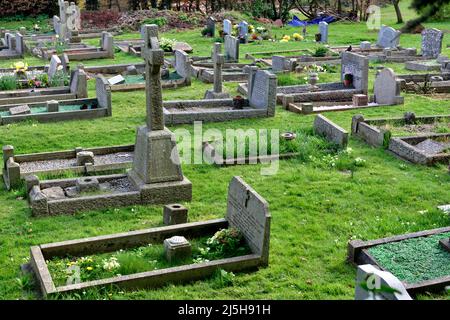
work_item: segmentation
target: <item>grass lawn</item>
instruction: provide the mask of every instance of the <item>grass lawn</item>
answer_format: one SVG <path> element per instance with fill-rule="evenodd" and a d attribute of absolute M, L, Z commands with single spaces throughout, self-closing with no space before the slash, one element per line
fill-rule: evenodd
<path fill-rule="evenodd" d="M 353 299 L 356 269 L 346 263 L 347 243 L 351 238 L 366 240 L 434 228 L 448 226 L 450 218 L 436 209 L 437 205 L 450 203 L 450 176 L 445 166 L 427 167 L 407 163 L 378 148 L 373 148 L 351 137 L 349 144 L 353 156 L 366 160 L 366 165 L 350 175 L 335 168 L 322 166 L 300 159 L 281 161 L 278 173 L 272 176 L 261 176 L 260 171 L 265 165 L 218 167 L 207 165 L 183 165 L 183 173 L 193 184 L 193 201 L 185 204 L 189 209 L 189 221 L 197 221 L 224 217 L 228 184 L 233 176 L 239 175 L 268 201 L 272 217 L 269 267 L 250 273 L 238 273 L 231 283 L 216 277 L 183 285 L 168 285 L 160 289 L 129 292 L 113 290 L 92 290 L 63 297 L 77 299 L 95 298 L 103 299 Z M 28 260 L 30 246 L 46 243 L 154 227 L 162 225 L 162 206 L 140 206 L 82 213 L 71 216 L 59 216 L 40 218 L 31 217 L 31 211 L 28 207 L 24 188 L 8 192 L 0 186 L 0 299 L 36 298 L 20 275 L 19 265 Z M 18 154 L 69 149 L 79 146 L 92 147 L 134 143 L 136 127 L 145 123 L 145 91 L 127 93 L 113 93 L 113 116 L 108 118 L 40 124 L 29 122 L 0 126 L 0 145 L 12 144 Z M 288 112 L 277 106 L 276 117 L 264 119 L 246 119 L 223 123 L 206 123 L 202 129 L 277 129 L 284 131 L 311 130 L 314 115 L 303 116 Z M 450 101 L 405 93 L 405 105 L 365 109 L 359 112 L 366 117 L 400 116 L 407 111 L 413 111 L 418 115 L 450 113 Z M 332 23 L 329 28 L 330 45 L 358 45 L 362 40 L 376 41 L 377 31 L 368 31 L 364 23 Z M 241 58 L 247 53 L 263 51 L 304 48 L 315 50 L 313 39 L 318 27 L 311 27 L 306 41 L 302 42 L 250 44 L 241 46 Z M 195 50 L 194 55 L 209 55 L 213 40 L 200 37 L 200 30 L 178 31 L 174 30 L 161 36 L 189 42 Z M 194 80 L 191 87 L 163 90 L 164 100 L 201 98 L 213 86 Z M 333 121 L 349 131 L 354 110 L 325 114 Z M 118 52 L 115 59 L 84 61 L 85 65 L 124 63 L 142 60 Z M 450 22 L 425 24 L 445 31 L 443 54 L 450 55 Z M 401 35 L 400 46 L 420 48 L 421 35 Z M 382 23 L 396 27 L 394 9 L 386 6 L 383 10 Z M 385 63 L 399 74 L 412 73 L 404 69 L 404 64 Z M 338 80 L 339 73 L 319 74 L 321 82 Z M 272 31 L 280 38 L 284 33 L 292 35 L 298 28 L 285 28 Z M 449 298 L 450 294 L 424 294 L 418 298 Z M 25 59 L 30 65 L 43 65 L 41 60 L 27 55 Z M 236 84 L 226 82 L 225 87 L 231 94 L 237 94 Z M 401 1 L 405 21 L 414 15 Z M 89 97 L 95 97 L 95 83 L 92 79 L 89 83 Z M 370 69 L 369 88 L 373 87 L 375 69 Z M 122 35 L 116 38 L 139 38 L 136 33 Z M 0 61 L 0 67 L 9 67 L 13 61 Z M 193 132 L 191 124 L 169 128 L 183 128 Z M 22 24 L 9 22 L 7 28 L 18 28 Z"/>

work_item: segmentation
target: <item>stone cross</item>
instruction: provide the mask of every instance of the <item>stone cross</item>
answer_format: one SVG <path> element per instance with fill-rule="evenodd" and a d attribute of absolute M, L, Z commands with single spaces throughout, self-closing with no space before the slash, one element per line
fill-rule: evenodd
<path fill-rule="evenodd" d="M 158 35 L 158 25 L 143 25 L 144 44 L 143 55 L 145 60 L 146 70 L 146 122 L 149 131 L 156 130 L 164 130 L 164 120 L 162 96 L 160 68 L 164 65 L 164 51 L 160 49 Z"/>
<path fill-rule="evenodd" d="M 221 44 L 219 43 L 215 43 L 214 46 L 213 54 L 214 72 L 214 92 L 217 93 L 222 93 L 222 68 L 225 61 L 225 59 L 224 55 L 220 53 L 221 51 Z"/>

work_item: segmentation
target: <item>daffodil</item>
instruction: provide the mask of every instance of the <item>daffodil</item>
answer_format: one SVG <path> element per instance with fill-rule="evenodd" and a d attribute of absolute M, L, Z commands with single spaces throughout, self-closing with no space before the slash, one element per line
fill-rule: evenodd
<path fill-rule="evenodd" d="M 303 40 L 303 36 L 298 33 L 294 33 L 293 36 L 294 40 L 299 41 Z"/>
<path fill-rule="evenodd" d="M 90 267 L 90 266 L 86 268 L 86 270 L 91 271 L 93 270 L 93 267 Z"/>
<path fill-rule="evenodd" d="M 288 40 L 283 38 L 283 39 L 280 40 L 280 42 L 285 43 L 290 42 Z"/>
<path fill-rule="evenodd" d="M 288 41 L 292 39 L 291 38 L 289 35 L 284 35 L 283 38 L 284 39 Z"/>

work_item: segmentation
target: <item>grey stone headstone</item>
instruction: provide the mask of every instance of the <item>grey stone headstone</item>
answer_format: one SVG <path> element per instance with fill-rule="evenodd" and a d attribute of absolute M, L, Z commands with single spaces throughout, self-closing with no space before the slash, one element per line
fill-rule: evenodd
<path fill-rule="evenodd" d="M 209 18 L 208 16 L 207 23 L 207 27 L 210 31 L 211 33 L 211 37 L 214 37 L 215 35 L 216 20 L 215 18 L 210 16 Z"/>
<path fill-rule="evenodd" d="M 229 185 L 228 191 L 227 210 L 226 219 L 231 227 L 238 229 L 242 233 L 253 253 L 261 255 L 261 259 L 264 264 L 268 264 L 270 236 L 270 228 L 271 216 L 269 210 L 268 203 L 254 190 L 239 177 L 233 177 Z"/>
<path fill-rule="evenodd" d="M 53 78 L 57 72 L 59 67 L 62 66 L 62 63 L 60 59 L 57 55 L 52 55 L 48 71 L 48 75 L 49 79 Z"/>
<path fill-rule="evenodd" d="M 367 50 L 371 49 L 371 43 L 368 41 L 362 41 L 360 44 L 360 49 L 363 50 Z"/>
<path fill-rule="evenodd" d="M 225 38 L 224 42 L 225 52 L 225 59 L 228 61 L 236 61 L 236 63 L 239 59 L 239 46 L 240 44 L 239 39 L 230 35 L 226 35 Z"/>
<path fill-rule="evenodd" d="M 355 89 L 360 90 L 365 94 L 367 94 L 368 88 L 369 61 L 368 57 L 358 54 L 351 52 L 345 51 L 347 52 L 343 52 L 341 62 L 341 79 L 343 82 L 345 74 L 353 74 L 353 85 Z"/>
<path fill-rule="evenodd" d="M 319 24 L 319 31 L 321 35 L 321 42 L 323 43 L 327 43 L 328 41 L 328 23 L 324 21 L 321 21 Z"/>
<path fill-rule="evenodd" d="M 174 54 L 175 56 L 175 69 L 178 74 L 182 77 L 190 79 L 191 71 L 190 65 L 189 56 L 186 52 L 179 50 L 175 50 Z"/>
<path fill-rule="evenodd" d="M 446 145 L 437 141 L 431 139 L 427 139 L 415 145 L 415 149 L 416 148 L 429 155 L 433 155 L 441 153 L 446 147 Z"/>
<path fill-rule="evenodd" d="M 272 70 L 275 72 L 277 72 L 285 70 L 285 64 L 286 58 L 283 56 L 275 55 L 273 56 L 272 57 Z"/>
<path fill-rule="evenodd" d="M 396 30 L 391 27 L 390 27 L 383 25 L 380 29 L 378 36 L 377 45 L 378 46 L 384 48 L 394 48 L 398 47 L 401 32 Z"/>
<path fill-rule="evenodd" d="M 9 111 L 11 116 L 18 115 L 26 114 L 30 114 L 31 112 L 31 110 L 29 106 L 27 105 L 20 105 L 22 106 L 18 106 L 10 108 Z"/>
<path fill-rule="evenodd" d="M 16 33 L 15 38 L 15 51 L 21 55 L 23 55 L 25 50 L 24 48 L 24 44 L 23 35 L 19 33 Z"/>
<path fill-rule="evenodd" d="M 113 36 L 108 32 L 102 32 L 102 37 L 101 44 L 102 50 L 108 52 L 108 56 L 112 58 L 114 57 L 114 43 Z"/>
<path fill-rule="evenodd" d="M 98 75 L 96 78 L 96 94 L 98 102 L 99 107 L 111 109 L 111 93 L 110 88 L 108 84 L 108 81 L 102 75 Z"/>
<path fill-rule="evenodd" d="M 374 98 L 375 102 L 381 105 L 394 105 L 403 103 L 403 98 L 400 94 L 400 82 L 391 68 L 385 68 L 377 73 L 374 85 Z"/>
<path fill-rule="evenodd" d="M 273 74 L 265 70 L 258 70 L 255 72 L 250 72 L 248 85 L 249 89 L 249 103 L 251 107 L 259 109 L 263 109 L 272 108 L 276 99 L 276 76 Z"/>
<path fill-rule="evenodd" d="M 232 33 L 232 24 L 230 20 L 228 19 L 224 19 L 223 24 L 223 30 L 224 34 L 229 35 L 233 34 Z"/>
<path fill-rule="evenodd" d="M 126 82 L 125 78 L 121 75 L 116 75 L 116 76 L 109 78 L 108 81 L 109 84 L 112 85 L 124 84 Z"/>
<path fill-rule="evenodd" d="M 441 52 L 443 36 L 443 32 L 434 28 L 429 29 L 422 30 L 422 40 L 421 44 L 422 56 L 428 58 L 437 58 Z"/>
<path fill-rule="evenodd" d="M 369 264 L 358 266 L 355 290 L 355 300 L 412 300 L 406 289 L 401 281 L 389 272 L 380 270 Z M 395 290 L 383 290 L 383 288 L 391 288 Z"/>
<path fill-rule="evenodd" d="M 245 42 L 247 42 L 248 36 L 248 23 L 245 21 L 241 21 L 243 22 L 239 23 L 239 29 L 238 27 L 239 33 L 239 38 L 244 39 L 245 39 Z"/>

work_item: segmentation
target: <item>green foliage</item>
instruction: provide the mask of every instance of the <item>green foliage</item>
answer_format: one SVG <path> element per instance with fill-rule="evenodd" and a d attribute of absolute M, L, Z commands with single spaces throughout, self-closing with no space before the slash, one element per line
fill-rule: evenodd
<path fill-rule="evenodd" d="M 144 20 L 143 20 L 142 24 L 154 24 L 160 27 L 167 25 L 168 21 L 166 17 L 157 17 L 153 18 L 148 18 Z"/>
<path fill-rule="evenodd" d="M 57 70 L 56 72 L 50 80 L 49 81 L 47 77 L 47 80 L 50 87 L 67 86 L 69 83 L 69 77 L 67 73 L 63 70 Z"/>
<path fill-rule="evenodd" d="M 325 47 L 317 47 L 315 50 L 315 52 L 313 54 L 314 57 L 325 57 L 327 55 L 328 51 L 329 50 Z"/>
<path fill-rule="evenodd" d="M 245 246 L 245 240 L 241 232 L 235 228 L 231 228 L 227 229 L 222 229 L 216 232 L 213 237 L 210 238 L 205 242 L 208 247 L 208 252 L 207 257 L 211 260 L 214 258 L 223 258 L 241 255 L 248 252 L 248 247 Z"/>
<path fill-rule="evenodd" d="M 175 44 L 176 40 L 172 39 L 170 39 L 162 37 L 162 38 L 159 39 L 160 44 L 160 48 L 166 52 L 171 52 L 173 51 L 173 47 Z"/>
<path fill-rule="evenodd" d="M 18 86 L 16 77 L 12 75 L 6 75 L 0 77 L 0 91 L 10 90 L 14 90 L 17 89 Z"/>
<path fill-rule="evenodd" d="M 218 269 L 214 274 L 213 278 L 214 282 L 214 288 L 222 288 L 232 286 L 235 278 L 235 274 L 232 272 L 228 272 L 222 269 Z"/>

